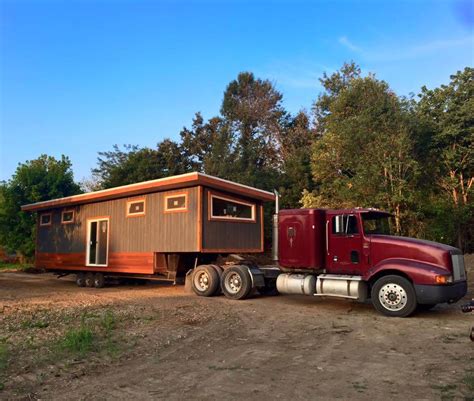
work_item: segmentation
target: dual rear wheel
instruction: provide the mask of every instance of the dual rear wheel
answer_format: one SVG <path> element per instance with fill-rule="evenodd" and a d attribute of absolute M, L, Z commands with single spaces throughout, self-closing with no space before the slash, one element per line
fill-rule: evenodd
<path fill-rule="evenodd" d="M 196 268 L 192 276 L 192 287 L 194 292 L 198 295 L 207 297 L 216 295 L 221 291 L 227 297 L 233 299 L 244 299 L 248 297 L 252 290 L 252 280 L 247 267 L 238 265 L 229 268 L 223 271 L 218 265 L 201 265 Z"/>

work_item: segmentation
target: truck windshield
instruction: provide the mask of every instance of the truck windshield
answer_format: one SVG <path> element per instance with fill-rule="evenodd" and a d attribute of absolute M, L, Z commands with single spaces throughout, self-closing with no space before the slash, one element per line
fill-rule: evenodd
<path fill-rule="evenodd" d="M 390 215 L 385 213 L 370 212 L 368 213 L 362 213 L 362 217 L 364 232 L 367 235 L 375 234 L 384 235 L 391 235 L 390 224 Z"/>

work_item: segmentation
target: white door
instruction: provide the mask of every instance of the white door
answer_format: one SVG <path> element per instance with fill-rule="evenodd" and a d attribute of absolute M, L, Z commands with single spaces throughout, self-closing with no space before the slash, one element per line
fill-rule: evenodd
<path fill-rule="evenodd" d="M 87 227 L 87 241 L 86 264 L 88 266 L 108 266 L 108 255 L 109 233 L 109 218 L 99 218 L 101 219 L 88 220 Z"/>

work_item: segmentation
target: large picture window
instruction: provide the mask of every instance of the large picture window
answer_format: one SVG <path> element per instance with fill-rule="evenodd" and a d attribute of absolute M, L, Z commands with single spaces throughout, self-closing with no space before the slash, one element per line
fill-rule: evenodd
<path fill-rule="evenodd" d="M 237 200 L 223 196 L 211 194 L 210 199 L 210 220 L 221 220 L 238 221 L 255 222 L 256 218 L 255 214 L 256 206 L 255 204 Z"/>
<path fill-rule="evenodd" d="M 141 199 L 139 200 L 128 201 L 127 203 L 127 217 L 144 216 L 145 214 L 145 199 Z"/>

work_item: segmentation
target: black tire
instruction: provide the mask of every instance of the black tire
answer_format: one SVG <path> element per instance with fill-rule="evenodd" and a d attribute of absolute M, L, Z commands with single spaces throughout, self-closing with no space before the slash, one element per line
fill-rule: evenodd
<path fill-rule="evenodd" d="M 406 317 L 411 315 L 415 310 L 417 305 L 415 292 L 412 284 L 406 278 L 395 275 L 390 275 L 382 277 L 376 281 L 371 290 L 371 297 L 372 303 L 377 311 L 387 316 L 394 317 Z"/>
<path fill-rule="evenodd" d="M 216 294 L 219 288 L 219 276 L 215 268 L 210 265 L 199 265 L 194 271 L 192 275 L 192 288 L 195 293 L 199 296 L 203 296 L 208 297 L 212 296 Z"/>
<path fill-rule="evenodd" d="M 96 273 L 94 276 L 94 287 L 97 288 L 103 288 L 105 285 L 105 278 L 103 274 L 101 273 Z"/>
<path fill-rule="evenodd" d="M 417 310 L 421 312 L 423 312 L 428 311 L 434 308 L 437 304 L 418 304 L 417 306 Z"/>
<path fill-rule="evenodd" d="M 216 292 L 215 291 L 214 295 L 220 295 L 222 292 L 220 282 L 221 284 L 222 273 L 223 275 L 223 270 L 220 266 L 216 265 L 209 265 L 215 269 L 218 275 L 218 284 Z"/>
<path fill-rule="evenodd" d="M 224 295 L 229 298 L 237 300 L 244 299 L 248 297 L 252 290 L 252 282 L 250 274 L 247 267 L 243 266 L 234 266 L 227 269 L 223 272 L 221 279 L 221 288 Z"/>
<path fill-rule="evenodd" d="M 76 276 L 76 283 L 78 287 L 84 287 L 86 286 L 85 279 L 85 274 L 83 273 L 78 273 Z"/>
<path fill-rule="evenodd" d="M 95 287 L 94 286 L 94 274 L 92 273 L 87 273 L 85 276 L 85 286 L 91 288 Z"/>

